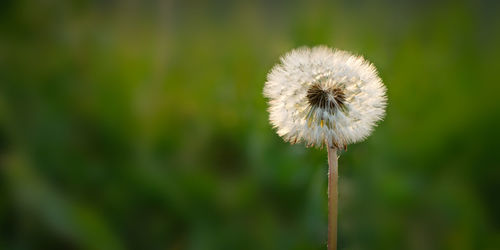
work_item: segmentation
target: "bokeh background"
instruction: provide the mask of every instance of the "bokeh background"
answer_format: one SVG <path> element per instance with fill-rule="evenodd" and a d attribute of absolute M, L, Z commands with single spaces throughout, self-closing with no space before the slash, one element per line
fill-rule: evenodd
<path fill-rule="evenodd" d="M 339 249 L 424 250 L 500 249 L 500 80 L 500 10 L 498 1 L 247 1 L 46 1 L 10 0 L 0 2 L 0 246 L 4 249 L 295 249 L 326 249 L 327 215 L 327 162 L 324 150 L 286 144 L 275 133 L 269 124 L 262 89 L 268 72 L 284 53 L 296 47 L 322 44 L 362 54 L 376 65 L 388 89 L 389 104 L 386 118 L 365 142 L 350 146 L 340 159 Z"/>

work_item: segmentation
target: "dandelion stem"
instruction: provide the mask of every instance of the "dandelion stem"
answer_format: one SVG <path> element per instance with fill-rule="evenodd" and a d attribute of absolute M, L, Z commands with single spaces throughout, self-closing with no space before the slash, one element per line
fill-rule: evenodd
<path fill-rule="evenodd" d="M 327 246 L 328 250 L 337 250 L 337 225 L 338 203 L 338 164 L 337 147 L 328 144 L 328 163 L 329 167 L 328 182 L 328 241 Z"/>

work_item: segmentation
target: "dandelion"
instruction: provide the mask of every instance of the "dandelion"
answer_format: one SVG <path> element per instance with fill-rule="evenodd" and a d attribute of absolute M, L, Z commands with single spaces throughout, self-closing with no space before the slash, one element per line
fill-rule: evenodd
<path fill-rule="evenodd" d="M 337 199 L 338 163 L 337 150 L 346 148 L 348 144 L 361 141 L 369 136 L 377 122 L 381 120 L 385 114 L 385 108 L 387 103 L 386 90 L 373 65 L 361 57 L 339 50 L 335 50 L 322 46 L 310 48 L 301 48 L 291 51 L 281 58 L 281 62 L 274 67 L 268 75 L 263 94 L 269 99 L 270 122 L 284 140 L 293 144 L 303 142 L 308 146 L 322 147 L 326 145 L 328 152 L 329 174 L 328 190 L 329 196 L 329 218 L 328 249 L 336 249 L 337 213 Z"/>

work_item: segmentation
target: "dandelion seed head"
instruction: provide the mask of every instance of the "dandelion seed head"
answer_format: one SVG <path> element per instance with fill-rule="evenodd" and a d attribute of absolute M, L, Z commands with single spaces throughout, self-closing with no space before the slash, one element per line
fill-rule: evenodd
<path fill-rule="evenodd" d="M 362 141 L 370 134 L 377 122 L 383 118 L 387 102 L 386 89 L 378 75 L 374 66 L 363 58 L 344 51 L 331 49 L 323 46 L 309 48 L 305 47 L 293 50 L 281 58 L 281 62 L 275 66 L 268 75 L 264 88 L 264 94 L 269 100 L 270 122 L 284 140 L 293 143 L 304 142 L 309 146 L 323 146 L 325 142 L 332 146 L 340 148 L 352 143 Z"/>

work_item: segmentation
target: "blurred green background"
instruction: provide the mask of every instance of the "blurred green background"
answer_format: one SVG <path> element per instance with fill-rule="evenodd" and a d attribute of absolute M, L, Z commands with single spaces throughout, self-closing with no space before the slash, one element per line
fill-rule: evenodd
<path fill-rule="evenodd" d="M 268 72 L 284 53 L 296 47 L 322 44 L 362 54 L 376 65 L 388 89 L 389 104 L 386 118 L 365 142 L 350 146 L 340 159 L 339 249 L 424 249 L 500 249 L 500 77 L 500 9 L 497 1 L 271 1 L 43 1 L 9 0 L 0 4 L 0 249 L 326 249 L 327 197 L 327 164 L 325 151 L 284 143 L 270 127 L 262 90 Z"/>

